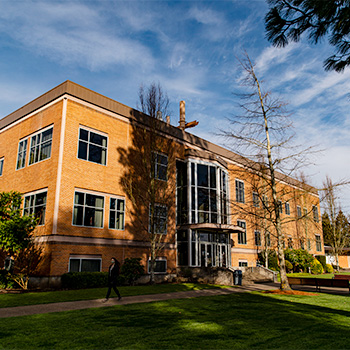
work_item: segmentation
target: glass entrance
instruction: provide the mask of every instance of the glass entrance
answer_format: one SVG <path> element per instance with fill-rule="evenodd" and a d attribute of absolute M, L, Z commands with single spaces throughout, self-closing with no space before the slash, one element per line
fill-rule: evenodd
<path fill-rule="evenodd" d="M 191 238 L 191 266 L 212 267 L 230 267 L 230 238 L 229 234 L 216 233 L 199 231 L 192 231 Z"/>
<path fill-rule="evenodd" d="M 200 252 L 201 259 L 200 259 L 202 268 L 203 267 L 210 267 L 213 265 L 212 248 L 213 248 L 211 244 L 205 244 L 201 243 L 201 254 Z"/>

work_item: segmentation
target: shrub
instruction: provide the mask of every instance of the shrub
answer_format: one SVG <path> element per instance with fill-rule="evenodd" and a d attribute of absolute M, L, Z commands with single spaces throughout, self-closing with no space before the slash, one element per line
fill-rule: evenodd
<path fill-rule="evenodd" d="M 289 261 L 290 261 L 293 266 L 293 271 L 296 272 L 300 272 L 300 270 L 304 272 L 306 272 L 311 265 L 311 264 L 314 259 L 312 255 L 305 250 L 301 249 L 286 249 L 284 253 L 285 253 L 285 259 Z"/>
<path fill-rule="evenodd" d="M 327 273 L 333 273 L 334 271 L 334 270 L 331 264 L 326 264 L 325 271 Z"/>
<path fill-rule="evenodd" d="M 0 270 L 0 289 L 9 289 L 18 288 L 18 286 L 16 282 L 12 279 L 12 275 L 5 270 Z"/>
<path fill-rule="evenodd" d="M 141 258 L 126 258 L 121 268 L 121 275 L 123 275 L 125 279 L 128 284 L 133 285 L 137 279 L 143 275 L 144 273 L 144 268 L 142 264 L 141 263 Z"/>
<path fill-rule="evenodd" d="M 314 257 L 321 263 L 324 270 L 326 270 L 326 257 L 323 255 L 319 255 Z"/>
<path fill-rule="evenodd" d="M 321 263 L 316 259 L 315 258 L 311 265 L 311 273 L 314 274 L 322 274 L 323 272 L 323 268 Z"/>
<path fill-rule="evenodd" d="M 285 265 L 288 272 L 289 272 L 293 270 L 293 266 L 290 261 L 286 260 L 285 261 Z"/>
<path fill-rule="evenodd" d="M 73 289 L 93 288 L 102 287 L 106 287 L 108 282 L 108 272 L 70 272 L 62 275 L 61 280 L 62 284 L 62 288 Z"/>

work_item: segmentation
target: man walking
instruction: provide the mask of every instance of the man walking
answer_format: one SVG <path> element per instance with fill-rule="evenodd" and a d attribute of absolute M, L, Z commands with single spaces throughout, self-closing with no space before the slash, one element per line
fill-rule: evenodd
<path fill-rule="evenodd" d="M 120 265 L 119 261 L 115 258 L 114 257 L 110 259 L 112 264 L 109 266 L 108 281 L 108 289 L 107 293 L 106 298 L 103 302 L 107 302 L 109 299 L 110 294 L 112 289 L 112 287 L 118 297 L 118 300 L 121 300 L 121 296 L 116 286 L 117 286 L 117 282 L 119 274 Z"/>

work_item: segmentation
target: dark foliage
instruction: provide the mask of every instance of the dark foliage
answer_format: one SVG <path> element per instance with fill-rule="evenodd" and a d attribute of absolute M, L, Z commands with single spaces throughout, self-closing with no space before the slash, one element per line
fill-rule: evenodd
<path fill-rule="evenodd" d="M 335 47 L 335 54 L 327 58 L 324 62 L 324 66 L 326 70 L 333 70 L 340 72 L 350 65 L 350 0 L 326 0 L 322 1 L 318 0 L 267 0 L 270 8 L 265 18 L 266 35 L 268 40 L 278 47 L 284 47 L 291 41 L 296 42 L 300 40 L 302 34 L 305 32 L 309 41 L 316 45 L 322 38 L 327 36 L 330 44 Z"/>
<path fill-rule="evenodd" d="M 100 287 L 107 287 L 108 279 L 108 272 L 68 272 L 70 273 L 63 274 L 61 278 L 62 288 L 69 289 L 97 288 Z"/>
<path fill-rule="evenodd" d="M 321 263 L 324 270 L 326 270 L 326 265 L 327 265 L 326 261 L 326 257 L 323 255 L 319 255 L 314 257 Z"/>
<path fill-rule="evenodd" d="M 309 267 L 311 267 L 311 265 L 314 259 L 314 257 L 309 253 L 305 250 L 301 249 L 286 249 L 285 252 L 285 256 L 288 261 L 292 264 L 294 273 L 295 272 L 307 272 Z"/>
<path fill-rule="evenodd" d="M 121 268 L 121 273 L 124 277 L 126 280 L 128 284 L 133 285 L 137 279 L 143 275 L 144 273 L 144 268 L 142 264 L 141 263 L 141 259 L 139 258 L 126 258 Z"/>

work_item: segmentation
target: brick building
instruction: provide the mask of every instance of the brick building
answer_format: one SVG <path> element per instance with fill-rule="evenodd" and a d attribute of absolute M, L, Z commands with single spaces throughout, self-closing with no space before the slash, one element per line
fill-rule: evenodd
<path fill-rule="evenodd" d="M 122 179 L 133 164 L 130 150 L 135 150 L 135 136 L 139 130 L 150 132 L 150 117 L 108 98 L 69 81 L 67 81 L 0 120 L 0 191 L 18 190 L 23 194 L 23 212 L 36 214 L 41 220 L 36 230 L 37 241 L 44 245 L 46 259 L 41 269 L 41 275 L 58 276 L 69 271 L 107 271 L 111 255 L 122 261 L 128 257 L 141 257 L 144 265 L 148 265 L 150 253 L 150 244 L 141 228 L 142 222 L 148 226 L 148 204 L 144 203 L 143 208 L 136 208 L 128 196 Z M 160 219 L 163 223 L 164 247 L 158 257 L 157 273 L 175 273 L 178 266 L 216 266 L 221 267 L 256 266 L 258 252 L 265 247 L 274 248 L 273 229 L 265 226 L 242 208 L 260 210 L 264 199 L 253 189 L 259 180 L 246 164 L 246 160 L 227 150 L 159 120 L 157 134 L 168 143 L 171 154 L 163 148 L 160 152 L 156 152 L 155 168 L 152 175 L 156 181 L 164 181 L 170 190 L 167 204 L 161 203 L 157 208 Z M 286 222 L 284 229 L 286 246 L 307 249 L 313 254 L 324 254 L 319 209 L 319 198 L 316 190 L 293 179 L 283 177 L 279 174 L 279 185 L 281 192 L 281 216 Z"/>

